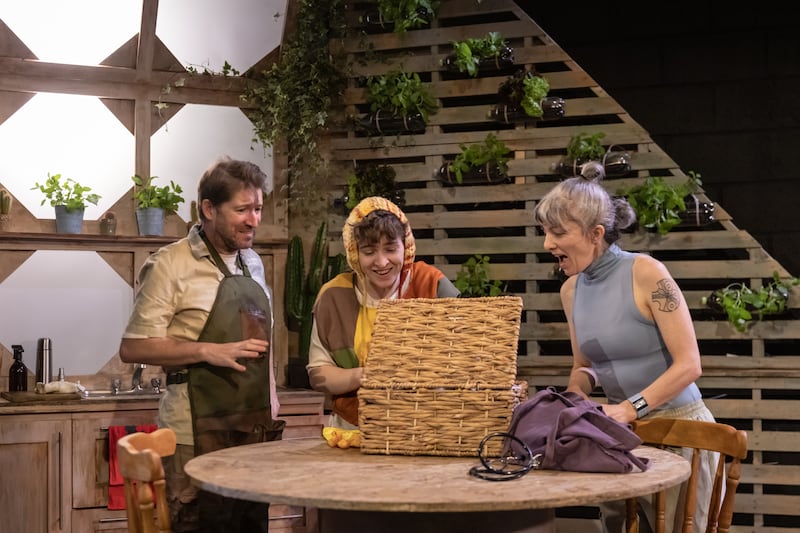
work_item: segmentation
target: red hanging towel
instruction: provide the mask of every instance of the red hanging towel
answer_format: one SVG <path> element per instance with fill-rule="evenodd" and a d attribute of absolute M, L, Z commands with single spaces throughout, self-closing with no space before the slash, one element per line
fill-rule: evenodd
<path fill-rule="evenodd" d="M 109 478 L 108 501 L 108 509 L 113 510 L 123 510 L 126 508 L 125 501 L 123 479 L 119 471 L 117 456 L 117 441 L 122 437 L 128 434 L 136 432 L 142 432 L 149 433 L 155 431 L 159 427 L 155 424 L 143 424 L 136 426 L 131 425 L 123 426 L 109 426 L 108 430 L 109 442 Z"/>

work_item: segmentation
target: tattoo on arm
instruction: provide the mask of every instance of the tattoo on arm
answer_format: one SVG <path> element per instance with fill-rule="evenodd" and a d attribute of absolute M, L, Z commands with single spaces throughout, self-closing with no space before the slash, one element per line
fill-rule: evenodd
<path fill-rule="evenodd" d="M 652 293 L 652 300 L 658 304 L 659 311 L 670 312 L 676 310 L 679 306 L 680 300 L 678 296 L 678 288 L 674 283 L 666 279 L 663 279 L 657 282 L 658 289 Z"/>

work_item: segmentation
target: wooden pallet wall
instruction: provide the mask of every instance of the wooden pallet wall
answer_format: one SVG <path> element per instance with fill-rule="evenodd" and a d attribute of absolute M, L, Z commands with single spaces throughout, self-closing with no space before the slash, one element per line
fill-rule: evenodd
<path fill-rule="evenodd" d="M 358 20 L 373 5 L 350 3 L 348 15 L 353 35 L 331 43 L 332 49 L 346 52 L 352 71 L 345 97 L 345 115 L 356 116 L 366 111 L 363 77 L 399 69 L 418 73 L 442 106 L 430 119 L 425 133 L 369 139 L 346 125 L 333 131 L 328 139 L 333 172 L 331 198 L 340 197 L 347 177 L 356 164 L 372 162 L 392 165 L 405 192 L 405 207 L 417 239 L 418 257 L 436 265 L 454 280 L 462 262 L 477 252 L 491 257 L 490 277 L 507 282 L 509 291 L 524 298 L 518 374 L 533 386 L 566 385 L 570 361 L 569 335 L 560 303 L 553 258 L 543 251 L 543 235 L 533 224 L 532 210 L 538 200 L 561 178 L 552 169 L 574 134 L 604 132 L 603 143 L 630 152 L 633 172 L 621 178 L 607 178 L 604 183 L 611 192 L 642 181 L 649 175 L 662 176 L 672 183 L 684 182 L 690 169 L 680 169 L 641 126 L 511 0 L 445 0 L 430 27 L 402 33 L 368 33 Z M 620 245 L 627 250 L 646 252 L 663 261 L 681 286 L 692 312 L 703 360 L 704 374 L 699 383 L 716 417 L 748 431 L 751 452 L 736 503 L 737 531 L 788 531 L 800 528 L 800 349 L 800 288 L 793 289 L 789 312 L 777 319 L 756 323 L 742 334 L 701 305 L 699 298 L 735 280 L 756 286 L 776 273 L 785 278 L 790 274 L 766 252 L 750 234 L 736 227 L 723 206 L 716 204 L 715 223 L 699 227 L 679 227 L 664 236 L 642 232 L 624 235 Z M 563 119 L 505 126 L 486 117 L 496 102 L 497 88 L 514 70 L 471 78 L 445 72 L 439 63 L 451 50 L 451 42 L 484 36 L 491 31 L 499 32 L 513 48 L 516 65 L 542 74 L 550 84 L 550 95 L 564 98 L 566 111 Z M 509 169 L 513 183 L 482 186 L 444 186 L 434 177 L 442 162 L 460 152 L 459 145 L 482 142 L 490 131 L 515 151 Z M 332 253 L 341 252 L 342 213 L 330 213 L 329 222 Z M 700 192 L 700 200 L 714 201 Z"/>

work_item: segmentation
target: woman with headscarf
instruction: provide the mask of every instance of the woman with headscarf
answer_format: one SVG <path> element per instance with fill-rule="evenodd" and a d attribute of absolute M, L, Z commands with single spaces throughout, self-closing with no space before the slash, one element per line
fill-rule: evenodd
<path fill-rule="evenodd" d="M 364 198 L 351 212 L 343 228 L 343 242 L 348 263 L 352 271 L 341 274 L 322 286 L 315 304 L 308 369 L 312 389 L 330 394 L 332 398 L 332 413 L 328 425 L 348 429 L 358 429 L 358 406 L 357 391 L 360 386 L 379 301 L 383 299 L 456 297 L 461 294 L 439 269 L 422 261 L 415 261 L 415 241 L 406 216 L 393 202 L 381 197 Z"/>

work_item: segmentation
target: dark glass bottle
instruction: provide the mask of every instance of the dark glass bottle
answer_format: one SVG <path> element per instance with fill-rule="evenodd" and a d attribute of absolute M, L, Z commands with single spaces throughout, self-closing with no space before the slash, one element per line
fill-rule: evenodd
<path fill-rule="evenodd" d="M 14 362 L 10 368 L 9 373 L 9 390 L 13 392 L 18 391 L 27 391 L 27 377 L 28 371 L 22 360 L 23 349 L 21 345 L 12 345 Z"/>

